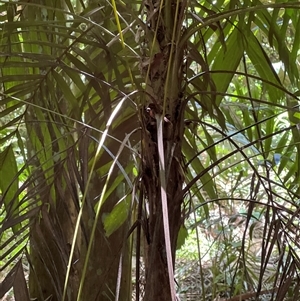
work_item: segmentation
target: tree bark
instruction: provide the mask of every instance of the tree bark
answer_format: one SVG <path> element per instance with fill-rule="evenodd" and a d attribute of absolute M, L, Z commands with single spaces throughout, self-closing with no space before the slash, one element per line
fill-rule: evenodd
<path fill-rule="evenodd" d="M 156 120 L 152 117 L 156 114 L 164 114 L 163 136 L 168 210 L 172 259 L 174 268 L 177 238 L 183 219 L 181 211 L 181 207 L 183 200 L 180 196 L 184 179 L 182 164 L 182 156 L 181 151 L 184 126 L 183 114 L 185 105 L 182 99 L 184 92 L 183 84 L 184 70 L 183 54 L 184 49 L 177 48 L 176 41 L 171 39 L 174 26 L 181 29 L 183 2 L 169 1 L 170 7 L 165 6 L 160 15 L 154 7 L 159 7 L 159 1 L 147 1 L 148 6 L 149 26 L 147 30 L 151 31 L 156 41 L 148 41 L 148 45 L 159 45 L 147 53 L 152 53 L 151 58 L 144 55 L 142 73 L 145 77 L 147 95 L 145 106 L 140 118 L 143 122 L 142 148 L 143 172 L 142 181 L 150 211 L 146 212 L 149 232 L 144 234 L 148 237 L 145 265 L 146 272 L 145 301 L 160 300 L 172 300 L 168 273 L 163 220 L 160 182 L 159 177 L 159 161 Z M 180 32 L 176 32 L 176 37 L 180 36 Z M 177 16 L 175 13 L 178 4 Z M 174 23 L 177 18 L 178 23 Z"/>

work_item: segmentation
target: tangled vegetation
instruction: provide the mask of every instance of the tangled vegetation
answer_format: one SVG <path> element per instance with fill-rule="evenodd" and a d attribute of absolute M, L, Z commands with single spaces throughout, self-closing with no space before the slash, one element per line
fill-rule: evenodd
<path fill-rule="evenodd" d="M 17 301 L 146 300 L 208 300 L 215 301 L 260 300 L 299 300 L 300 272 L 299 248 L 300 150 L 299 71 L 300 61 L 300 1 L 176 0 L 67 0 L 63 1 L 49 0 L 14 1 L 0 0 L 0 273 L 0 298 L 13 298 Z"/>

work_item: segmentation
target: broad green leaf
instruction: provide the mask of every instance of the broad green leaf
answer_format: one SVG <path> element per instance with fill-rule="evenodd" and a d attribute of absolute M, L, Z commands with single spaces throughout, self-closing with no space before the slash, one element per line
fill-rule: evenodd
<path fill-rule="evenodd" d="M 15 218 L 19 213 L 19 199 L 17 194 L 19 186 L 18 177 L 18 170 L 16 161 L 15 156 L 12 145 L 7 146 L 0 154 L 0 188 L 2 193 L 2 197 L 5 205 L 6 213 L 9 218 Z M 13 227 L 13 231 L 15 232 L 19 229 L 19 225 Z"/>
<path fill-rule="evenodd" d="M 211 70 L 213 72 L 211 76 L 213 80 L 216 87 L 216 91 L 225 93 L 241 60 L 242 56 L 244 52 L 244 42 L 243 44 L 244 37 L 236 27 L 232 32 L 229 37 L 226 41 L 227 48 L 224 54 L 224 49 L 220 49 L 218 53 L 214 57 L 209 59 L 213 60 L 213 64 Z M 223 97 L 221 96 L 217 96 L 216 104 L 219 105 Z"/>
<path fill-rule="evenodd" d="M 128 217 L 129 212 L 131 209 L 130 210 L 131 205 L 130 198 L 129 196 L 125 197 L 116 204 L 111 212 L 107 214 L 103 214 L 102 218 L 106 235 L 108 237 L 113 233 L 125 222 Z"/>
<path fill-rule="evenodd" d="M 188 232 L 186 227 L 183 224 L 180 228 L 177 239 L 176 250 L 178 250 L 184 245 L 185 241 L 188 236 Z"/>
<path fill-rule="evenodd" d="M 300 120 L 300 112 L 296 112 L 292 115 L 295 117 Z"/>
<path fill-rule="evenodd" d="M 281 86 L 280 80 L 277 75 L 267 54 L 253 33 L 249 29 L 247 37 L 247 41 L 245 44 L 245 48 L 246 52 L 255 68 L 261 77 L 263 81 L 268 81 Z M 276 103 L 280 101 L 283 96 L 283 92 L 277 88 L 273 86 L 266 84 L 266 88 L 270 96 L 270 101 Z"/>

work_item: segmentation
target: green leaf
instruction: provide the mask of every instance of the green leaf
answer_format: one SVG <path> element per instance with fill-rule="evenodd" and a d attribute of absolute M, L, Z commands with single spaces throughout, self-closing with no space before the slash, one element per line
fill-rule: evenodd
<path fill-rule="evenodd" d="M 190 179 L 192 179 L 193 178 L 195 174 L 199 174 L 202 173 L 205 168 L 202 163 L 199 159 L 197 155 L 195 158 L 196 152 L 197 150 L 193 148 L 189 142 L 185 140 L 183 142 L 183 146 L 184 152 L 188 160 L 193 159 L 191 163 L 191 168 Z M 209 173 L 204 173 L 200 179 L 202 184 L 202 189 L 206 191 L 210 198 L 211 199 L 216 199 L 217 197 L 214 184 L 212 186 L 213 180 Z M 195 189 L 194 193 L 196 194 L 200 194 L 199 192 L 199 188 L 196 187 L 191 189 Z"/>
<path fill-rule="evenodd" d="M 243 55 L 244 50 L 244 46 L 242 42 L 244 38 L 239 29 L 235 28 L 229 37 L 226 42 L 228 48 L 224 54 L 224 49 L 221 48 L 218 53 L 213 57 L 209 59 L 213 61 L 213 65 L 211 70 L 213 71 L 212 78 L 214 82 L 216 87 L 216 91 L 225 93 L 227 91 L 228 87 L 232 80 L 234 73 L 237 69 Z M 217 96 L 217 106 L 221 101 L 224 96 Z"/>
<path fill-rule="evenodd" d="M 248 31 L 247 38 L 247 42 L 245 46 L 245 49 L 252 63 L 262 79 L 263 80 L 271 82 L 277 85 L 282 85 L 279 78 L 275 71 L 268 55 L 253 33 L 249 29 Z M 283 92 L 277 87 L 267 84 L 266 88 L 269 93 L 270 97 L 270 101 L 276 103 L 283 97 Z"/>
<path fill-rule="evenodd" d="M 66 78 L 64 77 L 59 73 L 55 71 L 53 71 L 52 74 L 56 81 L 58 86 L 61 90 L 64 96 L 64 97 L 71 106 L 74 114 L 77 117 L 79 113 L 79 105 L 78 101 L 74 95 L 69 85 L 70 84 L 66 82 Z"/>
<path fill-rule="evenodd" d="M 178 250 L 184 245 L 185 241 L 188 236 L 188 232 L 186 227 L 183 224 L 180 228 L 177 239 L 176 250 Z"/>
<path fill-rule="evenodd" d="M 0 188 L 2 192 L 2 195 L 6 211 L 7 216 L 14 217 L 18 216 L 19 212 L 19 201 L 17 193 L 19 187 L 18 178 L 18 170 L 16 161 L 12 145 L 9 145 L 4 151 L 0 153 Z M 19 229 L 19 225 L 13 227 L 13 231 L 15 232 Z"/>
<path fill-rule="evenodd" d="M 125 197 L 117 203 L 114 207 L 112 211 L 108 214 L 107 215 L 103 214 L 102 218 L 106 235 L 108 237 L 113 233 L 125 222 L 128 217 L 128 216 L 130 209 L 130 197 Z"/>
<path fill-rule="evenodd" d="M 300 112 L 295 112 L 293 116 L 299 119 L 300 119 Z"/>

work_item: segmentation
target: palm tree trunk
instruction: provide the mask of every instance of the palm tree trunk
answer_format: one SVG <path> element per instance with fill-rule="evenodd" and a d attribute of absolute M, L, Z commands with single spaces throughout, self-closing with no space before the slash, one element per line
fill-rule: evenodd
<path fill-rule="evenodd" d="M 179 20 L 180 12 L 183 8 L 179 5 L 176 17 L 175 15 L 176 1 L 172 1 L 171 10 L 163 10 L 160 19 L 149 5 L 149 16 L 151 16 L 151 25 L 149 30 L 157 33 L 155 42 L 148 41 L 149 45 L 160 45 L 153 50 L 151 58 L 144 58 L 144 62 L 148 60 L 149 64 L 144 63 L 142 72 L 145 76 L 147 97 L 145 109 L 140 116 L 143 121 L 142 149 L 143 163 L 143 181 L 146 197 L 149 204 L 148 225 L 149 233 L 146 233 L 148 244 L 146 248 L 146 274 L 145 301 L 156 300 L 172 300 L 168 272 L 162 209 L 161 190 L 159 171 L 160 166 L 159 161 L 157 130 L 157 125 L 154 117 L 155 113 L 164 114 L 163 137 L 163 142 L 165 161 L 166 186 L 171 250 L 174 269 L 177 236 L 183 219 L 181 209 L 182 201 L 181 192 L 184 179 L 182 166 L 181 143 L 183 137 L 184 123 L 183 117 L 184 105 L 182 98 L 184 92 L 183 83 L 183 49 L 176 48 L 176 41 L 171 36 L 175 19 Z M 169 23 L 169 27 L 165 26 Z"/>

